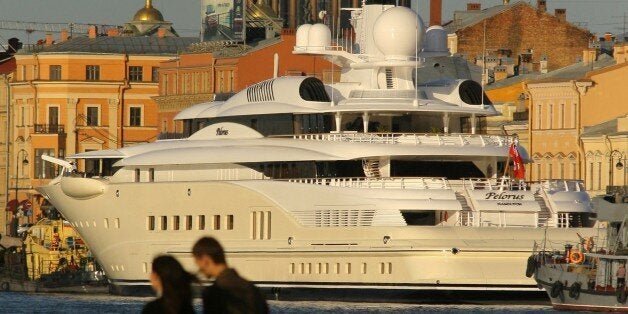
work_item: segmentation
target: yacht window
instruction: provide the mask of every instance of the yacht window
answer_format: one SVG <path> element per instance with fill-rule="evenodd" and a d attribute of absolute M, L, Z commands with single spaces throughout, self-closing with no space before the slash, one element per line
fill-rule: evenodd
<path fill-rule="evenodd" d="M 234 215 L 227 215 L 227 219 L 226 228 L 228 230 L 233 230 L 234 220 Z"/>
<path fill-rule="evenodd" d="M 179 230 L 180 228 L 180 216 L 173 216 L 173 230 Z"/>
<path fill-rule="evenodd" d="M 205 228 L 205 215 L 199 215 L 198 218 L 198 222 L 197 226 L 198 230 L 204 230 Z"/>
<path fill-rule="evenodd" d="M 154 182 L 155 169 L 153 168 L 149 168 L 149 182 Z"/>
<path fill-rule="evenodd" d="M 134 171 L 134 182 L 140 182 L 140 169 L 137 169 L 137 167 Z"/>
<path fill-rule="evenodd" d="M 168 225 L 167 216 L 161 216 L 161 230 L 167 230 Z"/>
<path fill-rule="evenodd" d="M 148 217 L 147 228 L 149 230 L 155 230 L 155 216 L 150 216 Z"/>
<path fill-rule="evenodd" d="M 212 229 L 215 230 L 220 230 L 220 215 L 214 215 L 213 218 L 213 224 Z"/>
<path fill-rule="evenodd" d="M 186 230 L 192 230 L 193 221 L 193 217 L 191 215 L 187 215 L 186 218 Z"/>
<path fill-rule="evenodd" d="M 402 211 L 402 215 L 407 225 L 424 226 L 435 226 L 436 220 L 435 211 Z"/>

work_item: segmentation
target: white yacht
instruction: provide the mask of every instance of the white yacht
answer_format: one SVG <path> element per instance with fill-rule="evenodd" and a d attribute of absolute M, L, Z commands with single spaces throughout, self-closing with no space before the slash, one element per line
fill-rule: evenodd
<path fill-rule="evenodd" d="M 71 222 L 92 250 L 118 293 L 128 293 L 147 286 L 153 256 L 165 253 L 174 255 L 188 268 L 193 271 L 192 245 L 201 236 L 214 236 L 225 245 L 229 263 L 261 287 L 397 289 L 537 290 L 535 281 L 525 276 L 524 269 L 533 243 L 548 236 L 557 241 L 577 240 L 576 233 L 586 236 L 594 235 L 588 217 L 591 210 L 590 201 L 580 181 L 554 180 L 532 183 L 504 178 L 512 137 L 478 134 L 476 120 L 497 114 L 479 83 L 466 79 L 424 77 L 436 66 L 458 66 L 448 55 L 445 30 L 436 26 L 426 30 L 418 15 L 410 9 L 385 5 L 368 5 L 350 12 L 357 39 L 345 47 L 333 46 L 329 28 L 322 24 L 299 26 L 294 53 L 323 55 L 341 68 L 341 81 L 326 85 L 314 77 L 278 77 L 250 86 L 229 99 L 196 105 L 179 113 L 176 119 L 183 120 L 188 137 L 117 149 L 82 153 L 70 158 L 98 163 L 99 173 L 87 175 L 72 173 L 70 162 L 45 158 L 64 166 L 63 174 L 39 191 Z M 432 64 L 437 59 L 445 65 Z"/>

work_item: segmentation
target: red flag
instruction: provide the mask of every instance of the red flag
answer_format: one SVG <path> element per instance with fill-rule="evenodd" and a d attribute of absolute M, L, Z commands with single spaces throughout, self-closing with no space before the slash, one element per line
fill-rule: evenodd
<path fill-rule="evenodd" d="M 512 143 L 509 149 L 509 154 L 513 161 L 513 167 L 514 177 L 518 179 L 524 179 L 525 175 L 525 169 L 523 161 L 518 151 L 517 145 L 514 143 Z"/>

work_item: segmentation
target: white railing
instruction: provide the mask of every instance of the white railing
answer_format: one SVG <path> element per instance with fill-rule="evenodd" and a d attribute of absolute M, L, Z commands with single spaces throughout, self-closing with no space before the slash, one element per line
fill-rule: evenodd
<path fill-rule="evenodd" d="M 459 211 L 458 214 L 458 221 L 457 225 L 462 226 L 475 226 L 475 213 L 472 211 Z"/>
<path fill-rule="evenodd" d="M 509 145 L 513 139 L 509 136 L 466 134 L 428 134 L 406 133 L 367 133 L 345 132 L 339 133 L 307 134 L 292 135 L 291 137 L 295 139 L 306 140 L 367 143 L 390 144 L 422 145 L 445 146 L 457 146 L 461 147 L 468 146 L 494 146 L 501 147 Z"/>
<path fill-rule="evenodd" d="M 576 191 L 578 192 L 585 191 L 583 181 L 579 180 L 541 180 L 541 186 L 547 193 L 552 194 L 559 192 L 572 192 Z"/>
<path fill-rule="evenodd" d="M 328 178 L 290 179 L 287 181 L 294 183 L 314 184 L 337 187 L 371 188 L 392 189 L 450 189 L 450 186 L 446 178 L 433 178 L 429 177 L 413 178 L 360 178 L 354 177 L 352 178 Z"/>
<path fill-rule="evenodd" d="M 471 190 L 528 190 L 528 185 L 525 181 L 513 180 L 507 177 L 500 178 L 462 178 L 463 188 Z"/>

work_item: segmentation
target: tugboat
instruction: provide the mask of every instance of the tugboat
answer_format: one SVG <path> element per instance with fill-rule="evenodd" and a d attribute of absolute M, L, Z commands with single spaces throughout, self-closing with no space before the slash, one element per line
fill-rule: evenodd
<path fill-rule="evenodd" d="M 0 247 L 0 290 L 5 291 L 38 292 L 75 292 L 104 293 L 108 292 L 108 280 L 92 256 L 84 242 L 69 223 L 62 219 L 53 219 L 43 218 L 27 230 L 22 246 Z"/>
<path fill-rule="evenodd" d="M 544 289 L 550 298 L 554 308 L 560 310 L 607 311 L 628 311 L 626 283 L 626 264 L 628 260 L 628 198 L 627 187 L 623 186 L 620 193 L 612 193 L 608 196 L 593 198 L 593 203 L 597 212 L 597 220 L 607 222 L 606 234 L 600 234 L 596 245 L 593 237 L 587 238 L 580 237 L 580 241 L 575 243 L 564 243 L 564 250 L 547 249 L 547 240 L 541 249 L 529 258 L 526 273 L 528 277 L 533 276 L 540 288 Z"/>

